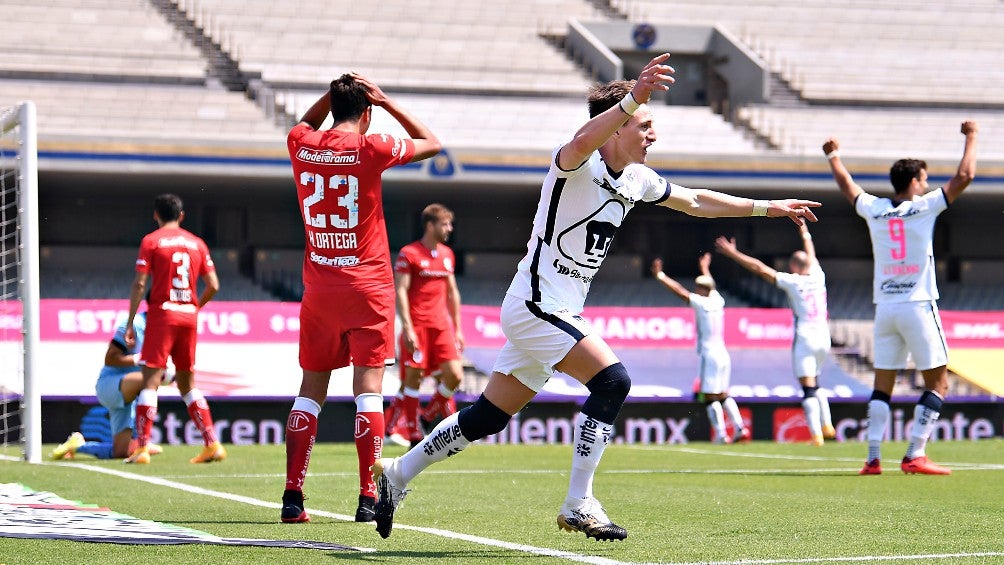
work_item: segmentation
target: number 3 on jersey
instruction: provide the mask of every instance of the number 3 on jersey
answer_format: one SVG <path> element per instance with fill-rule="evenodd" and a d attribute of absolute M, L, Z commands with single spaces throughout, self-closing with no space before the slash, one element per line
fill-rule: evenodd
<path fill-rule="evenodd" d="M 312 215 L 310 208 L 320 203 L 325 197 L 325 180 L 323 176 L 306 172 L 300 174 L 300 183 L 307 188 L 313 184 L 314 192 L 303 200 L 303 216 L 306 223 L 314 228 L 325 228 L 330 227 L 342 229 L 352 229 L 358 225 L 358 205 L 359 183 L 356 177 L 349 175 L 335 175 L 329 178 L 327 184 L 327 189 L 334 190 L 346 187 L 347 191 L 345 195 L 337 198 L 337 205 L 342 207 L 347 213 L 347 218 L 335 213 L 330 214 L 318 213 Z"/>

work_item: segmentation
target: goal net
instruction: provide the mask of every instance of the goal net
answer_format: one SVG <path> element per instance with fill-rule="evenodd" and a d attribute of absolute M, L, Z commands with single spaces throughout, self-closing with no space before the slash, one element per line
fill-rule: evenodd
<path fill-rule="evenodd" d="M 36 118 L 34 103 L 23 102 L 13 107 L 0 107 L 0 241 L 2 245 L 0 256 L 0 455 L 9 457 L 18 456 L 32 462 L 41 462 L 41 403 L 35 380 L 37 373 L 34 359 L 38 352 L 39 334 L 38 227 Z"/>

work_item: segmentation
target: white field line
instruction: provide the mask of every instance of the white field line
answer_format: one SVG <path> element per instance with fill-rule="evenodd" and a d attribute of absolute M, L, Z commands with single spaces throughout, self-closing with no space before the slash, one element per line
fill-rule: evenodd
<path fill-rule="evenodd" d="M 602 565 L 773 565 L 848 562 L 915 561 L 929 560 L 1004 557 L 1004 552 L 973 552 L 965 553 L 832 557 L 701 562 L 666 562 L 658 564 L 641 564 L 513 543 L 434 528 L 429 528 L 395 523 L 395 529 L 415 531 L 437 536 L 537 555 L 560 558 L 579 563 Z M 169 480 L 162 477 L 152 477 L 80 463 L 41 463 L 47 465 L 74 467 L 166 487 L 261 507 L 280 509 L 280 504 L 234 494 L 216 491 Z M 723 452 L 690 448 L 671 448 L 679 451 L 712 455 L 728 455 L 769 459 L 835 461 L 858 461 L 849 459 L 810 456 L 804 457 L 752 453 L 748 452 Z M 616 473 L 685 472 L 690 473 L 745 472 L 741 470 L 684 470 L 666 471 L 619 470 L 607 472 Z M 307 509 L 311 514 L 344 521 L 354 521 L 354 517 L 315 509 Z M 438 471 L 442 474 L 471 474 L 498 473 L 497 470 Z M 776 469 L 768 472 L 824 472 L 816 469 Z M 973 469 L 997 470 L 1004 468 L 1004 465 L 984 465 Z M 319 476 L 354 475 L 354 473 L 333 473 L 314 475 Z M 20 462 L 19 458 L 0 455 L 0 459 Z M 525 470 L 520 473 L 552 473 L 555 471 L 539 471 Z M 365 552 L 375 552 L 374 548 L 353 548 Z M 238 475 L 239 476 L 270 477 L 274 475 L 259 475 Z M 844 471 L 849 469 L 840 468 L 828 471 Z M 763 473 L 764 469 L 747 471 Z"/>

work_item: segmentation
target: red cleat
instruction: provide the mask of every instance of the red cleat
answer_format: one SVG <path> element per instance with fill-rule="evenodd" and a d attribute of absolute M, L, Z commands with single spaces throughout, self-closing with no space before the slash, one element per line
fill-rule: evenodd
<path fill-rule="evenodd" d="M 882 472 L 880 463 L 880 459 L 873 459 L 866 462 L 865 466 L 859 471 L 859 475 L 880 475 Z"/>
<path fill-rule="evenodd" d="M 744 427 L 741 431 L 736 433 L 732 439 L 732 443 L 748 443 L 751 441 L 752 437 L 751 431 L 749 427 Z"/>
<path fill-rule="evenodd" d="M 940 466 L 932 462 L 925 456 L 920 456 L 911 459 L 905 458 L 902 460 L 901 469 L 904 473 L 911 474 L 944 475 L 951 475 L 951 469 Z"/>

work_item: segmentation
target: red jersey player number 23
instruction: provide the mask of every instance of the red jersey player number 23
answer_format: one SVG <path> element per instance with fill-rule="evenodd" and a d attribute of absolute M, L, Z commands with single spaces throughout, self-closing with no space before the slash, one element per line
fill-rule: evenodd
<path fill-rule="evenodd" d="M 387 168 L 408 163 L 416 153 L 413 141 L 384 134 L 365 135 L 336 130 L 315 131 L 303 122 L 290 130 L 288 143 L 306 234 L 306 249 L 303 274 L 305 290 L 322 291 L 326 288 L 364 285 L 368 281 L 391 280 L 386 225 L 383 212 L 381 174 Z"/>

